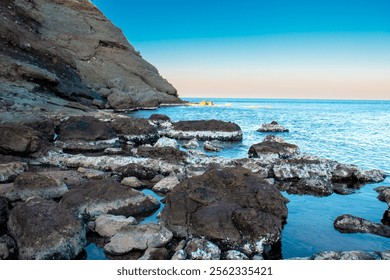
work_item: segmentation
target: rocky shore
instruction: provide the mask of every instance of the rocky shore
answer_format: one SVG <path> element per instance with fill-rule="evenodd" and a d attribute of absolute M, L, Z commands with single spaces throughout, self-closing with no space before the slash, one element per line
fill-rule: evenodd
<path fill-rule="evenodd" d="M 119 29 L 112 25 L 89 1 L 79 0 L 50 1 L 46 0 L 21 1 L 5 0 L 0 3 L 2 17 L 0 50 L 0 259 L 85 259 L 85 245 L 92 243 L 103 249 L 109 259 L 151 259 L 200 260 L 223 259 L 235 260 L 280 258 L 280 243 L 284 225 L 288 220 L 288 201 L 281 192 L 303 195 L 328 196 L 334 193 L 348 195 L 370 182 L 382 182 L 386 175 L 382 170 L 363 170 L 356 166 L 300 153 L 299 147 L 277 136 L 269 135 L 249 148 L 247 158 L 230 159 L 205 155 L 204 150 L 217 152 L 225 147 L 225 143 L 242 141 L 243 132 L 237 124 L 220 120 L 172 121 L 169 116 L 153 114 L 149 119 L 129 117 L 123 109 L 153 108 L 166 103 L 182 103 L 172 85 L 159 75 L 157 69 L 142 59 L 140 55 L 126 40 Z M 334 227 L 343 232 L 367 232 L 389 237 L 389 213 L 383 215 L 383 224 L 375 224 L 357 217 L 345 215 L 336 219 Z M 389 252 L 368 253 L 323 252 L 310 259 L 389 259 Z M 388 187 L 377 188 L 380 200 L 389 203 Z M 152 215 L 156 220 L 147 220 Z"/>

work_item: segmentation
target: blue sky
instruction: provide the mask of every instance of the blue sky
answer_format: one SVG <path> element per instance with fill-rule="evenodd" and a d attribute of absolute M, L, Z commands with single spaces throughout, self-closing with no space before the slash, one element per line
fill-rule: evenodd
<path fill-rule="evenodd" d="M 158 68 L 161 74 L 177 87 L 181 96 L 238 97 L 331 98 L 380 99 L 389 99 L 390 93 L 390 33 L 390 1 L 366 0 L 347 1 L 343 0 L 313 1 L 267 1 L 257 0 L 226 1 L 141 0 L 137 1 L 129 0 L 92 0 L 113 23 L 120 27 L 132 45 L 150 62 Z"/>

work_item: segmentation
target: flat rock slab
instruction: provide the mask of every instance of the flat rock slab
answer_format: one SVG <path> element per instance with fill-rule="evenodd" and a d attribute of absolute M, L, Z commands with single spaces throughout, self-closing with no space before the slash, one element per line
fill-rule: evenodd
<path fill-rule="evenodd" d="M 157 159 L 161 159 L 167 161 L 167 162 L 178 163 L 184 162 L 187 158 L 187 154 L 184 152 L 176 148 L 167 146 L 161 147 L 140 146 L 137 150 L 137 155 L 141 157 L 148 158 Z"/>
<path fill-rule="evenodd" d="M 236 124 L 231 122 L 227 122 L 218 120 L 194 120 L 192 121 L 181 121 L 174 123 L 171 128 L 166 131 L 167 136 L 172 138 L 184 140 L 189 140 L 195 138 L 199 140 L 210 140 L 233 141 L 242 141 L 242 131 L 240 127 Z"/>
<path fill-rule="evenodd" d="M 131 141 L 137 144 L 153 144 L 157 141 L 159 137 L 157 129 L 152 125 L 146 119 L 138 118 L 125 117 L 123 118 L 117 118 L 113 119 L 110 123 L 111 127 L 115 130 L 117 134 L 129 141 Z"/>
<path fill-rule="evenodd" d="M 16 240 L 19 250 L 19 259 L 31 260 L 34 259 L 74 259 L 82 250 L 86 243 L 86 230 L 84 225 L 81 220 L 76 218 L 68 209 L 55 202 L 39 198 L 33 198 L 13 208 L 10 214 L 8 225 L 10 235 Z"/>
<path fill-rule="evenodd" d="M 347 214 L 340 216 L 335 219 L 334 224 L 335 229 L 343 233 L 369 233 L 386 237 L 390 237 L 390 227 L 385 225 L 375 223 L 362 218 L 357 217 Z"/>
<path fill-rule="evenodd" d="M 59 180 L 48 175 L 44 175 L 39 173 L 33 172 L 26 172 L 21 174 L 16 178 L 12 187 L 8 189 L 5 195 L 8 199 L 12 201 L 21 200 L 26 200 L 31 197 L 40 197 L 48 199 L 51 198 L 58 198 L 63 196 L 68 190 L 66 184 Z"/>
<path fill-rule="evenodd" d="M 168 196 L 166 205 L 162 212 L 161 218 L 168 228 L 173 231 L 176 236 L 183 237 L 188 237 L 192 235 L 202 236 L 214 240 L 218 240 L 229 243 L 242 243 L 249 242 L 254 245 L 265 237 L 267 243 L 272 243 L 279 239 L 283 223 L 287 216 L 287 199 L 283 197 L 277 188 L 262 181 L 260 177 L 245 168 L 238 167 L 234 168 L 216 169 L 205 172 L 203 175 L 190 178 L 182 182 L 174 188 Z"/>
<path fill-rule="evenodd" d="M 117 215 L 132 216 L 149 213 L 159 208 L 160 204 L 153 196 L 146 196 L 141 192 L 132 189 L 121 185 L 117 182 L 112 180 L 96 180 L 94 181 L 87 182 L 77 187 L 72 189 L 65 194 L 61 200 L 61 204 L 73 210 L 78 214 L 87 218 L 93 218 L 103 214 L 110 214 Z"/>
<path fill-rule="evenodd" d="M 168 229 L 161 225 L 157 224 L 147 224 L 143 225 L 139 225 L 129 226 L 124 228 L 119 232 L 112 237 L 109 243 L 105 245 L 104 249 L 107 253 L 111 254 L 118 255 L 124 254 L 133 250 L 145 250 L 149 248 L 156 248 L 161 247 L 165 245 L 172 239 L 173 235 Z"/>

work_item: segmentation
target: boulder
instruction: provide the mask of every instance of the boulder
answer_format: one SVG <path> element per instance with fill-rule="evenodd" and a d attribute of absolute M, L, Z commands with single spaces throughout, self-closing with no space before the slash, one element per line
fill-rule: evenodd
<path fill-rule="evenodd" d="M 196 138 L 199 140 L 210 140 L 233 141 L 242 141 L 242 131 L 240 127 L 236 124 L 231 122 L 226 122 L 218 120 L 195 120 L 193 121 L 181 121 L 174 123 L 171 129 L 169 129 L 165 132 L 167 136 L 172 138 L 179 139 L 183 140 Z"/>
<path fill-rule="evenodd" d="M 169 116 L 162 114 L 152 114 L 149 118 L 149 120 L 156 124 L 161 124 L 165 122 L 170 122 L 171 120 Z"/>
<path fill-rule="evenodd" d="M 263 132 L 288 132 L 289 130 L 283 126 L 279 124 L 275 121 L 270 122 L 272 123 L 266 123 L 262 124 L 260 128 L 256 131 Z"/>
<path fill-rule="evenodd" d="M 373 189 L 378 193 L 378 199 L 383 202 L 387 202 L 390 208 L 390 187 L 386 186 L 381 186 Z"/>
<path fill-rule="evenodd" d="M 140 146 L 137 150 L 137 155 L 144 158 L 158 159 L 166 161 L 172 163 L 183 163 L 187 158 L 187 154 L 179 149 L 167 146 L 168 147 L 156 147 L 144 146 Z"/>
<path fill-rule="evenodd" d="M 217 152 L 221 150 L 222 148 L 222 147 L 221 143 L 217 140 L 212 140 L 214 141 L 205 141 L 204 144 L 204 150 L 213 152 Z"/>
<path fill-rule="evenodd" d="M 37 132 L 31 128 L 18 124 L 0 124 L 0 154 L 11 155 L 28 155 L 37 152 L 42 144 Z"/>
<path fill-rule="evenodd" d="M 286 159 L 291 158 L 297 156 L 300 152 L 298 145 L 287 143 L 282 137 L 276 137 L 273 135 L 267 135 L 262 142 L 252 145 L 249 150 L 248 154 L 250 158 L 259 158 L 267 160 L 278 159 Z"/>
<path fill-rule="evenodd" d="M 194 260 L 219 260 L 221 255 L 221 251 L 217 245 L 203 238 L 193 238 L 188 242 L 186 247 L 185 249 L 187 253 L 189 259 Z"/>
<path fill-rule="evenodd" d="M 178 144 L 176 140 L 164 137 L 161 137 L 154 145 L 154 147 L 159 148 L 165 147 L 178 148 Z"/>
<path fill-rule="evenodd" d="M 122 137 L 126 140 L 133 142 L 137 144 L 153 144 L 157 141 L 159 137 L 157 129 L 149 123 L 146 119 L 126 117 L 116 118 L 112 120 L 110 124 L 113 129 Z"/>
<path fill-rule="evenodd" d="M 177 186 L 180 182 L 175 173 L 172 173 L 168 176 L 161 180 L 153 186 L 153 191 L 155 191 L 161 193 L 167 193 L 173 190 L 175 186 Z"/>
<path fill-rule="evenodd" d="M 248 260 L 248 257 L 246 255 L 239 251 L 235 250 L 228 250 L 224 255 L 223 259 L 228 260 Z"/>
<path fill-rule="evenodd" d="M 294 180 L 316 178 L 322 178 L 328 181 L 331 177 L 331 170 L 328 163 L 326 161 L 322 161 L 318 159 L 313 159 L 301 157 L 301 158 L 288 159 L 282 160 L 276 160 L 272 168 L 273 177 L 277 180 L 283 181 L 286 180 Z"/>
<path fill-rule="evenodd" d="M 117 215 L 132 216 L 149 213 L 159 208 L 160 204 L 154 197 L 146 196 L 141 192 L 135 190 L 121 185 L 117 182 L 112 180 L 96 180 L 84 183 L 79 186 L 68 191 L 63 197 L 61 201 L 61 204 L 71 209 L 87 219 L 96 217 L 103 214 L 110 214 Z"/>
<path fill-rule="evenodd" d="M 135 103 L 133 99 L 129 93 L 124 92 L 120 90 L 113 90 L 113 91 L 107 98 L 108 103 L 111 108 L 116 109 L 123 110 L 130 109 L 134 109 L 135 107 Z"/>
<path fill-rule="evenodd" d="M 9 210 L 9 202 L 7 198 L 0 196 L 0 235 L 5 233 L 6 229 L 6 225 L 8 220 Z"/>
<path fill-rule="evenodd" d="M 369 233 L 386 237 L 390 237 L 390 227 L 380 224 L 374 223 L 365 219 L 357 217 L 347 214 L 339 216 L 335 219 L 334 224 L 335 229 L 343 233 Z"/>
<path fill-rule="evenodd" d="M 118 137 L 114 130 L 105 122 L 93 117 L 87 116 L 81 116 L 79 117 L 71 117 L 62 123 L 59 128 L 59 134 L 57 143 L 55 144 L 67 151 L 75 152 L 94 151 L 103 151 L 107 148 L 116 147 L 117 143 Z"/>
<path fill-rule="evenodd" d="M 166 204 L 161 215 L 161 219 L 169 229 L 173 231 L 176 236 L 183 237 L 188 237 L 192 235 L 203 236 L 216 242 L 220 242 L 235 249 L 238 244 L 256 244 L 261 241 L 264 245 L 273 243 L 279 239 L 284 221 L 287 217 L 287 201 L 276 187 L 263 182 L 260 177 L 244 168 L 237 167 L 235 168 L 215 169 L 207 171 L 202 175 L 185 180 L 175 187 L 168 195 Z"/>
<path fill-rule="evenodd" d="M 140 180 L 135 177 L 125 177 L 121 182 L 122 185 L 129 187 L 139 189 L 137 188 L 141 188 L 145 186 L 145 184 L 140 181 Z"/>
<path fill-rule="evenodd" d="M 109 243 L 105 245 L 104 249 L 106 253 L 115 255 L 119 255 L 124 254 L 133 250 L 145 250 L 149 248 L 157 248 L 162 247 L 172 240 L 173 234 L 167 229 L 161 225 L 155 224 L 145 224 L 143 225 L 134 225 L 123 228 L 111 238 Z"/>
<path fill-rule="evenodd" d="M 134 217 L 119 216 L 111 215 L 101 215 L 96 218 L 95 223 L 94 229 L 100 236 L 105 237 L 110 237 L 114 235 L 118 232 L 123 228 L 129 225 L 134 225 L 138 223 Z"/>
<path fill-rule="evenodd" d="M 55 202 L 39 198 L 33 198 L 13 208 L 10 214 L 8 225 L 9 232 L 16 242 L 19 249 L 19 259 L 29 260 L 36 259 L 74 259 L 82 250 L 86 243 L 86 229 L 82 221 L 78 219 L 67 209 Z"/>
<path fill-rule="evenodd" d="M 138 260 L 167 260 L 169 256 L 168 250 L 165 248 L 148 248 L 144 253 Z"/>
<path fill-rule="evenodd" d="M 11 162 L 7 163 L 0 163 L 0 183 L 4 183 L 13 181 L 17 176 L 27 170 L 28 168 L 27 164 L 22 162 Z"/>
<path fill-rule="evenodd" d="M 24 201 L 31 197 L 39 197 L 48 199 L 53 198 L 58 198 L 63 196 L 68 190 L 66 184 L 59 180 L 50 176 L 34 172 L 26 172 L 19 175 L 15 180 L 13 186 L 9 189 L 5 195 L 10 201 L 22 200 Z"/>
<path fill-rule="evenodd" d="M 294 194 L 305 195 L 307 194 L 322 197 L 331 195 L 333 192 L 333 187 L 330 181 L 326 179 L 321 178 L 317 178 L 307 178 L 301 179 L 297 182 L 278 182 L 277 185 L 280 190 L 285 191 L 290 194 Z"/>
<path fill-rule="evenodd" d="M 187 149 L 191 149 L 199 147 L 199 144 L 197 139 L 195 138 L 192 139 L 186 142 L 183 146 L 183 147 Z"/>
<path fill-rule="evenodd" d="M 135 177 L 142 180 L 150 180 L 159 174 L 155 171 L 155 170 L 149 167 L 145 166 L 141 164 L 132 163 L 118 168 L 117 170 L 122 176 L 129 177 Z"/>

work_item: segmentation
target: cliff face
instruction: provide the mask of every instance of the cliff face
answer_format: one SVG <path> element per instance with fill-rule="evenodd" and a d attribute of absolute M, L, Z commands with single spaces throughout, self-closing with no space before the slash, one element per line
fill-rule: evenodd
<path fill-rule="evenodd" d="M 170 83 L 160 76 L 156 68 L 144 60 L 140 55 L 128 42 L 120 30 L 116 27 L 92 4 L 86 0 L 0 0 L 0 102 L 2 106 L 23 103 L 35 107 L 42 103 L 69 106 L 75 106 L 81 104 L 89 106 L 94 104 L 103 108 L 108 98 L 113 109 L 127 103 L 129 107 L 149 107 L 164 103 L 174 103 L 181 102 L 174 87 Z"/>

